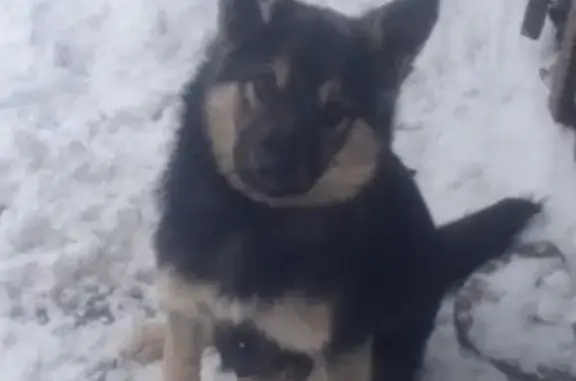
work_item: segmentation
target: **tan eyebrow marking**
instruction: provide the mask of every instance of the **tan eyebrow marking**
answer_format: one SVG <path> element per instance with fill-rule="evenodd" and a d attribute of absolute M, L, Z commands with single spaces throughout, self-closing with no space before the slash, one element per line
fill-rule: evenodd
<path fill-rule="evenodd" d="M 273 64 L 272 67 L 275 74 L 277 85 L 280 88 L 285 88 L 288 83 L 290 72 L 290 66 L 286 59 L 281 57 L 276 59 Z"/>
<path fill-rule="evenodd" d="M 318 92 L 318 96 L 321 103 L 324 104 L 332 97 L 336 97 L 340 94 L 341 86 L 340 81 L 334 79 L 326 82 L 319 88 Z"/>

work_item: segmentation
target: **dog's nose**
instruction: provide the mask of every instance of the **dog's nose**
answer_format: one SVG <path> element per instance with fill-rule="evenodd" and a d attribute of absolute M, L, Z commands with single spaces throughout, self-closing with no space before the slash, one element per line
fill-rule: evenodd
<path fill-rule="evenodd" d="M 270 152 L 265 152 L 264 151 L 252 153 L 250 168 L 246 171 L 245 176 L 248 181 L 262 192 L 273 197 L 279 197 L 306 192 L 310 187 L 310 182 L 306 175 L 307 171 L 303 170 L 289 158 L 283 158 L 280 153 Z"/>

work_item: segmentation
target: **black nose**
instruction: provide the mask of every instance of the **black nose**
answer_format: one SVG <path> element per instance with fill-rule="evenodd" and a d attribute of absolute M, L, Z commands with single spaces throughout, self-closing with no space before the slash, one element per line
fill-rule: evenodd
<path fill-rule="evenodd" d="M 300 194 L 307 192 L 315 182 L 305 164 L 297 162 L 298 157 L 294 154 L 289 157 L 279 152 L 270 152 L 266 150 L 261 151 L 252 153 L 250 164 L 240 174 L 243 180 L 260 192 L 272 197 L 279 197 Z"/>

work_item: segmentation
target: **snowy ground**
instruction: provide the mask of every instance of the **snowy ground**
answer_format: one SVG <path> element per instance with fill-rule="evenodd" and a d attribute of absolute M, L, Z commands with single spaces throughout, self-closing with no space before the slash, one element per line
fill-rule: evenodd
<path fill-rule="evenodd" d="M 199 58 L 199 48 L 214 24 L 215 2 L 203 0 L 23 0 L 2 2 L 0 20 L 0 118 L 0 204 L 6 206 L 0 217 L 0 376 L 5 381 L 66 381 L 159 380 L 158 365 L 141 366 L 117 361 L 117 349 L 140 318 L 155 315 L 156 307 L 151 281 L 153 259 L 148 240 L 156 218 L 151 193 L 164 159 L 176 112 L 176 93 Z M 546 109 L 546 90 L 537 72 L 547 53 L 544 45 L 521 38 L 518 31 L 526 0 L 444 0 L 440 23 L 407 85 L 403 100 L 402 119 L 407 129 L 399 138 L 398 146 L 410 165 L 419 170 L 419 180 L 439 222 L 507 195 L 522 193 L 550 197 L 545 214 L 530 238 L 543 237 L 554 240 L 566 254 L 576 253 L 576 169 L 574 163 L 575 138 L 551 121 Z M 503 380 L 491 366 L 461 355 L 454 342 L 448 302 L 430 346 L 428 381 Z M 380 1 L 334 0 L 325 2 L 351 12 Z"/>

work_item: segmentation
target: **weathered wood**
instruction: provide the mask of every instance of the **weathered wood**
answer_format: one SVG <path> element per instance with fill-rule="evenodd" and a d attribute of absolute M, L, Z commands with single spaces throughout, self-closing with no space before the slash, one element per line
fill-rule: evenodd
<path fill-rule="evenodd" d="M 552 73 L 552 80 L 551 91 L 549 99 L 549 106 L 551 114 L 555 121 L 572 127 L 576 127 L 576 108 L 575 104 L 576 86 L 576 1 L 572 1 L 564 34 L 560 51 Z"/>
<path fill-rule="evenodd" d="M 529 1 L 526 7 L 523 22 L 521 28 L 521 33 L 522 35 L 535 40 L 539 38 L 544 25 L 550 1 L 551 0 L 529 0 Z"/>

